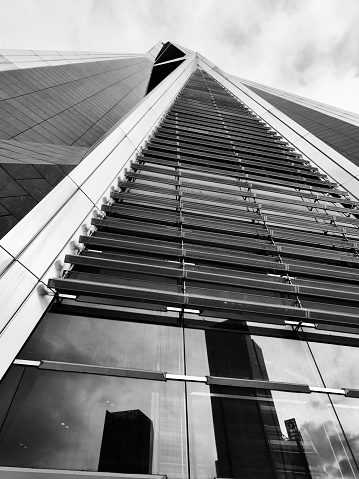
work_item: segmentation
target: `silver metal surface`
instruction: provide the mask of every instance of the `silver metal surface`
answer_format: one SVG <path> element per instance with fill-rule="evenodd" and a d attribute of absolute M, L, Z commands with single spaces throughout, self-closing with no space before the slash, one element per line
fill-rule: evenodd
<path fill-rule="evenodd" d="M 194 376 L 186 375 L 174 374 L 166 373 L 166 379 L 172 380 L 176 380 L 194 382 L 203 382 L 203 383 L 207 382 L 207 378 L 204 376 Z"/>
<path fill-rule="evenodd" d="M 39 367 L 41 363 L 41 361 L 37 361 L 20 359 L 15 359 L 13 363 L 13 364 L 18 365 L 28 366 Z"/>
<path fill-rule="evenodd" d="M 313 392 L 323 393 L 328 394 L 342 395 L 346 395 L 346 393 L 344 389 L 339 389 L 320 387 L 310 387 L 310 391 Z"/>

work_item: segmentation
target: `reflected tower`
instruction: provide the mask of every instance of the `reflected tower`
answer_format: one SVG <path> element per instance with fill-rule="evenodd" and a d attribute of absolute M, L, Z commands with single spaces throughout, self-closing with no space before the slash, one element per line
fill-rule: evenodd
<path fill-rule="evenodd" d="M 106 411 L 105 421 L 102 439 L 98 470 L 100 472 L 105 472 L 139 474 L 151 474 L 152 470 L 153 430 L 153 425 L 151 420 L 143 413 L 139 409 L 126 411 L 112 412 Z"/>
<path fill-rule="evenodd" d="M 296 441 L 292 442 L 292 437 L 287 441 L 283 436 L 271 392 L 267 390 L 243 388 L 239 394 L 238 389 L 231 387 L 210 386 L 213 421 L 218 459 L 216 463 L 217 477 L 232 477 L 244 479 L 281 478 L 295 479 L 298 477 L 308 479 L 312 478 L 307 459 L 302 437 L 297 427 Z M 205 334 L 210 374 L 214 376 L 263 380 L 269 380 L 262 350 L 248 334 L 236 335 L 235 339 L 228 332 L 208 330 Z"/>

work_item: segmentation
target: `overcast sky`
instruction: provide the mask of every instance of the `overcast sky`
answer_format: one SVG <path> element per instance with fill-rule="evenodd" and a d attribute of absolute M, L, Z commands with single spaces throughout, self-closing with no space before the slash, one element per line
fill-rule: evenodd
<path fill-rule="evenodd" d="M 172 41 L 196 50 L 223 69 L 235 75 L 272 86 L 349 110 L 359 112 L 359 0 L 0 0 L 0 48 L 109 51 L 120 52 L 145 52 L 159 41 Z"/>

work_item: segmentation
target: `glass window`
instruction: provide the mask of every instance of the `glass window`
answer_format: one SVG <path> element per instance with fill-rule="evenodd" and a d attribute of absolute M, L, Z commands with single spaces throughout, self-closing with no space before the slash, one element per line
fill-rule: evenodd
<path fill-rule="evenodd" d="M 12 366 L 7 372 L 3 378 L 1 382 L 0 405 L 0 431 L 1 431 L 3 423 L 6 417 L 7 413 L 17 389 L 18 386 L 25 369 L 23 366 Z"/>
<path fill-rule="evenodd" d="M 313 386 L 323 386 L 311 357 L 307 344 L 303 341 L 290 340 L 282 338 L 259 336 L 254 336 L 227 331 L 213 330 L 193 330 L 189 329 L 185 331 L 186 348 L 186 369 L 188 375 L 208 375 L 224 377 L 270 380 L 275 381 L 306 384 Z"/>
<path fill-rule="evenodd" d="M 110 320 L 87 317 L 48 313 L 41 321 L 17 357 L 22 359 L 39 360 L 49 360 L 89 364 L 93 364 L 101 366 L 162 371 L 177 374 L 183 374 L 182 332 L 179 328 L 150 324 Z"/>
<path fill-rule="evenodd" d="M 338 396 L 330 395 L 331 399 L 339 420 L 344 431 L 345 437 L 349 444 L 357 465 L 359 464 L 359 437 L 358 433 L 359 415 L 359 398 L 349 398 L 342 396 Z"/>
<path fill-rule="evenodd" d="M 319 369 L 326 387 L 335 388 L 348 388 L 359 389 L 359 370 L 358 366 L 359 362 L 359 348 L 346 346 L 342 345 L 310 342 L 309 345 Z"/>
<path fill-rule="evenodd" d="M 142 474 L 166 474 L 169 478 L 186 479 L 187 463 L 184 400 L 184 384 L 179 382 L 163 382 L 39 370 L 30 366 L 26 370 L 11 406 L 0 435 L 0 465 L 16 467 L 61 469 Z"/>
<path fill-rule="evenodd" d="M 225 478 L 260 479 L 295 479 L 299 478 L 313 479 L 356 478 L 358 473 L 351 456 L 339 424 L 335 417 L 327 395 L 313 394 L 297 394 L 272 391 L 262 391 L 238 388 L 217 387 L 191 383 L 187 385 L 189 416 L 189 446 L 191 474 L 202 479 Z"/>

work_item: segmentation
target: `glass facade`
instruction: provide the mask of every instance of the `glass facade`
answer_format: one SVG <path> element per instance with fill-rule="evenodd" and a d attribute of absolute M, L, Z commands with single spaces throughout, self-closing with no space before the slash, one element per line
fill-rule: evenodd
<path fill-rule="evenodd" d="M 49 313 L 40 324 L 21 351 L 18 357 L 22 359 L 33 360 L 48 360 L 132 369 L 147 369 L 155 371 L 166 371 L 177 374 L 184 374 L 182 336 L 181 330 L 163 325 L 137 323 L 125 321 L 107 320 L 96 318 Z"/>
<path fill-rule="evenodd" d="M 166 476 L 170 479 L 315 479 L 358 478 L 359 442 L 359 383 L 358 376 L 359 342 L 355 328 L 358 322 L 358 206 L 206 72 L 198 69 L 187 83 L 107 204 L 103 205 L 104 218 L 93 218 L 94 232 L 79 239 L 85 248 L 66 257 L 67 267 L 62 277 L 50 280 L 49 286 L 56 290 L 56 298 L 27 341 L 0 384 L 0 468 L 37 469 L 45 478 L 48 470 L 112 474 L 116 477 Z"/>
<path fill-rule="evenodd" d="M 189 402 L 190 428 L 190 452 L 195 459 L 191 465 L 192 476 L 208 478 L 219 477 L 273 478 L 320 477 L 356 477 L 356 468 L 338 421 L 334 415 L 327 395 L 311 394 L 297 394 L 263 390 L 259 393 L 249 389 L 239 390 L 235 388 L 218 388 L 191 384 L 189 388 Z"/>
<path fill-rule="evenodd" d="M 317 386 L 323 386 L 313 358 L 306 342 L 281 338 L 260 336 L 217 330 L 194 330 L 190 329 L 185 331 L 186 343 L 186 358 L 187 374 L 195 375 L 253 379 L 309 384 Z"/>
<path fill-rule="evenodd" d="M 151 474 L 168 473 L 170 477 L 185 477 L 186 449 L 184 402 L 184 384 L 177 382 L 165 382 L 50 371 L 42 371 L 31 367 L 26 369 L 19 384 L 8 415 L 2 429 L 0 439 L 0 460 L 2 465 L 33 468 L 66 469 L 71 470 Z"/>

